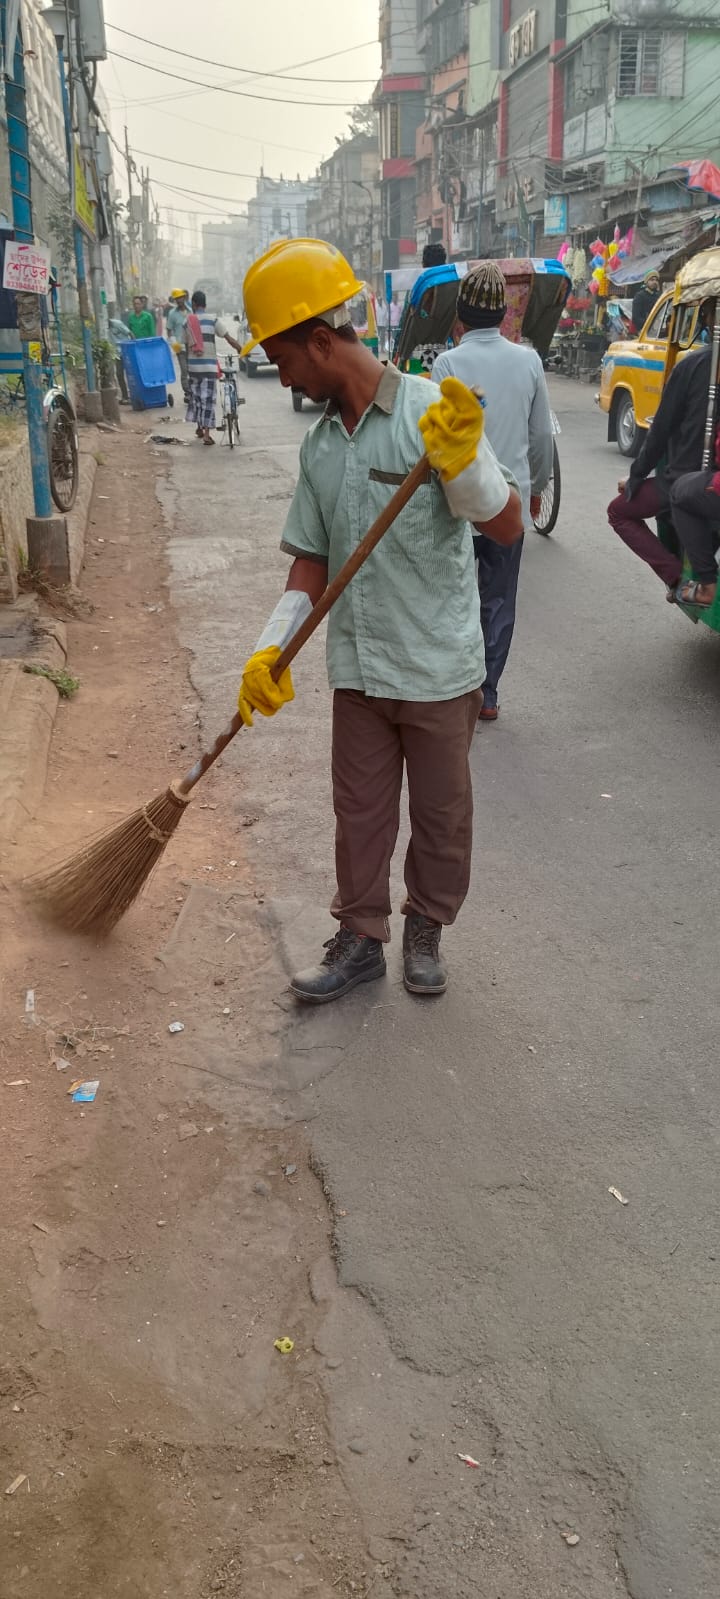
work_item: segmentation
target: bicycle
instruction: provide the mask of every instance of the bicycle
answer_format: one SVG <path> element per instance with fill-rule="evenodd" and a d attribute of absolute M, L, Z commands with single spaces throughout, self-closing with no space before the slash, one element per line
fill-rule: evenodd
<path fill-rule="evenodd" d="M 61 512 L 69 513 L 75 502 L 79 485 L 79 457 L 76 415 L 67 391 L 66 367 L 57 297 L 57 283 L 52 280 L 49 292 L 50 308 L 58 347 L 56 352 L 51 351 L 47 328 L 43 327 L 41 340 L 31 345 L 31 355 L 42 368 L 43 398 L 43 416 L 46 428 L 49 480 L 52 499 Z M 0 351 L 0 412 L 12 415 L 26 410 L 25 380 L 21 351 Z M 55 367 L 59 367 L 60 385 L 56 384 Z"/>
<path fill-rule="evenodd" d="M 55 385 L 51 358 L 49 356 L 43 365 L 43 415 L 46 426 L 49 479 L 52 498 L 60 511 L 68 513 L 74 505 L 79 485 L 79 466 L 77 428 L 74 410 L 65 390 Z M 0 413 L 12 416 L 26 411 L 24 372 L 13 363 L 20 361 L 19 353 L 0 363 Z"/>
<path fill-rule="evenodd" d="M 245 403 L 244 397 L 239 397 L 237 389 L 237 383 L 231 355 L 225 358 L 224 370 L 221 375 L 222 387 L 222 419 L 219 430 L 227 433 L 228 442 L 231 450 L 240 437 L 239 430 L 238 410 L 239 405 Z"/>

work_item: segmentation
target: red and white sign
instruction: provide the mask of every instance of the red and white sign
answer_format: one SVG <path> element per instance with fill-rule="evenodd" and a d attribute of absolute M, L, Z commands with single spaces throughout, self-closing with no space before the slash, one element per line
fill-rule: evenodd
<path fill-rule="evenodd" d="M 43 295 L 48 293 L 51 258 L 50 249 L 42 245 L 7 241 L 5 247 L 3 288 L 19 292 L 26 292 Z"/>

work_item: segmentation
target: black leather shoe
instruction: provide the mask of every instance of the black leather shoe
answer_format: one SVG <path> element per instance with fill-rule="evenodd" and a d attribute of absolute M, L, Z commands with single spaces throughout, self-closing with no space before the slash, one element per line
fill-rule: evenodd
<path fill-rule="evenodd" d="M 294 976 L 290 983 L 291 992 L 301 1001 L 314 1004 L 323 1004 L 339 998 L 358 984 L 370 981 L 385 975 L 386 965 L 382 941 L 358 935 L 341 925 L 337 933 L 324 946 L 326 953 L 318 965 L 304 970 Z"/>
<path fill-rule="evenodd" d="M 447 987 L 447 971 L 440 957 L 439 946 L 442 929 L 441 925 L 421 915 L 407 915 L 405 922 L 403 942 L 404 986 L 411 993 L 432 995 L 444 993 Z"/>

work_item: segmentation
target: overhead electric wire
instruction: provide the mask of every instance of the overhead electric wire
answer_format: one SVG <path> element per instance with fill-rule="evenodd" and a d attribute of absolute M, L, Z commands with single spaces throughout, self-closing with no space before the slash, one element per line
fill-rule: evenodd
<path fill-rule="evenodd" d="M 180 158 L 149 152 L 136 148 L 136 154 L 150 160 L 160 160 L 192 169 L 217 175 L 249 179 L 254 182 L 258 175 L 257 172 L 242 172 L 230 169 L 220 169 L 186 161 Z"/>
<path fill-rule="evenodd" d="M 108 52 L 118 59 L 181 82 L 192 84 L 201 90 L 224 93 L 233 97 L 246 98 L 262 103 L 274 103 L 288 106 L 347 109 L 348 101 L 334 102 L 315 100 L 289 99 L 285 97 L 261 95 L 220 84 L 210 84 L 173 72 L 168 69 L 132 58 L 118 51 Z"/>
<path fill-rule="evenodd" d="M 374 76 L 352 79 L 309 77 L 292 77 L 292 65 L 285 69 L 262 71 L 247 68 L 231 63 L 201 57 L 194 52 L 187 52 L 171 44 L 150 39 L 108 22 L 106 26 L 136 41 L 181 57 L 192 60 L 201 65 L 210 65 L 229 72 L 237 72 L 255 79 L 279 78 L 283 81 L 315 82 L 322 83 L 367 83 L 377 81 Z M 309 65 L 349 53 L 357 49 L 377 45 L 380 40 L 376 39 L 365 45 L 354 46 L 302 62 L 293 65 Z"/>
<path fill-rule="evenodd" d="M 184 123 L 190 126 L 217 133 L 226 138 L 230 138 L 259 145 L 263 147 L 301 154 L 307 154 L 315 158 L 319 161 L 324 159 L 324 152 L 291 144 L 285 145 L 267 139 L 257 134 L 242 134 L 234 129 L 223 128 L 163 110 L 159 110 L 158 114 Z"/>

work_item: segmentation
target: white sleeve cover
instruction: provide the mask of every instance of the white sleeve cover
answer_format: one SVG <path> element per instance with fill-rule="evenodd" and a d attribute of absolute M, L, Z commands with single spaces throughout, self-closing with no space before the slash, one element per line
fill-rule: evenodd
<path fill-rule="evenodd" d="M 276 646 L 282 650 L 289 643 L 313 609 L 310 598 L 305 592 L 296 590 L 286 590 L 276 606 L 256 644 L 254 652 Z"/>
<path fill-rule="evenodd" d="M 503 471 L 487 439 L 483 436 L 480 441 L 476 456 L 472 463 L 453 479 L 448 481 L 440 479 L 448 506 L 453 515 L 475 523 L 490 522 L 504 509 L 508 501 L 510 489 Z"/>

